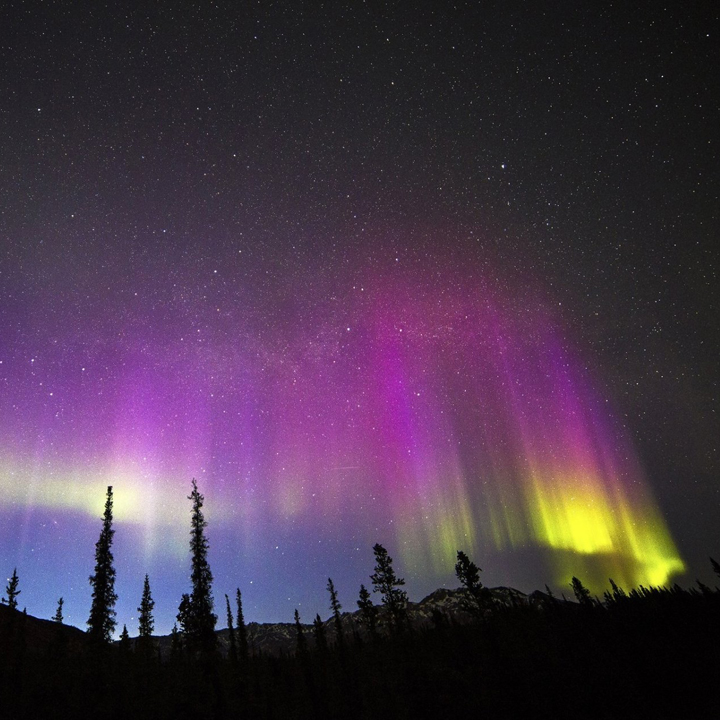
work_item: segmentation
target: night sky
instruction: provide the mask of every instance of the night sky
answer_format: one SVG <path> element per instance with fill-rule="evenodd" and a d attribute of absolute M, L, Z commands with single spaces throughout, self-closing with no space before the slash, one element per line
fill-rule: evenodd
<path fill-rule="evenodd" d="M 19 606 L 48 618 L 63 595 L 66 621 L 85 628 L 105 488 L 114 485 L 118 618 L 135 635 L 143 578 L 149 572 L 159 633 L 170 632 L 182 592 L 188 592 L 191 478 L 205 496 L 216 608 L 224 618 L 224 594 L 242 588 L 247 621 L 291 621 L 296 606 L 305 620 L 328 615 L 327 578 L 332 576 L 345 609 L 354 610 L 360 583 L 369 584 L 373 543 L 385 544 L 414 601 L 440 586 L 455 587 L 454 557 L 461 548 L 482 567 L 484 584 L 565 591 L 573 574 L 600 593 L 610 577 L 624 585 L 713 582 L 708 555 L 720 560 L 719 279 L 720 24 L 714 3 L 573 2 L 258 2 L 38 3 L 15 0 L 0 7 L 0 575 L 20 575 Z"/>

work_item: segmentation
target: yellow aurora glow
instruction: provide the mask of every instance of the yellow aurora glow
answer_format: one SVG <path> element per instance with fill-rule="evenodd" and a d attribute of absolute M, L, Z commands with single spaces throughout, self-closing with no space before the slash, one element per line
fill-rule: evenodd
<path fill-rule="evenodd" d="M 462 483 L 451 483 L 452 491 L 443 493 L 427 506 L 421 523 L 417 517 L 405 517 L 398 528 L 398 540 L 403 559 L 414 570 L 447 571 L 453 567 L 458 549 L 474 552 L 476 561 L 482 566 L 483 547 L 491 546 L 500 551 L 534 546 L 545 548 L 552 571 L 552 581 L 565 587 L 574 574 L 597 593 L 608 587 L 608 577 L 628 588 L 640 585 L 665 585 L 686 568 L 666 525 L 653 501 L 640 492 L 632 501 L 619 485 L 605 482 L 597 475 L 543 473 L 533 470 L 520 485 L 507 482 L 489 484 L 483 491 L 488 506 L 473 505 L 466 494 L 457 491 Z M 422 553 L 425 548 L 431 549 L 431 553 Z"/>
<path fill-rule="evenodd" d="M 533 536 L 537 542 L 554 549 L 584 555 L 594 555 L 606 558 L 605 567 L 609 564 L 616 580 L 631 586 L 641 584 L 664 585 L 676 574 L 684 571 L 684 565 L 667 527 L 653 503 L 646 496 L 632 502 L 618 486 L 609 487 L 597 477 L 589 476 L 572 478 L 534 475 L 527 485 L 527 510 L 530 517 Z M 566 581 L 580 571 L 567 567 L 559 569 L 559 580 Z M 591 577 L 588 582 L 605 584 L 608 579 Z"/>
<path fill-rule="evenodd" d="M 181 558 L 187 554 L 187 541 L 190 513 L 190 505 L 185 492 L 179 492 L 173 483 L 156 478 L 151 481 L 130 470 L 119 468 L 98 468 L 91 472 L 69 470 L 48 472 L 36 467 L 26 467 L 6 461 L 0 464 L 0 489 L 4 507 L 28 508 L 62 512 L 72 511 L 98 520 L 98 527 L 103 514 L 107 487 L 113 485 L 113 520 L 119 526 L 132 526 L 139 534 L 144 552 L 148 555 L 159 553 Z M 228 511 L 218 504 L 208 504 L 206 517 L 216 521 L 230 518 Z"/>

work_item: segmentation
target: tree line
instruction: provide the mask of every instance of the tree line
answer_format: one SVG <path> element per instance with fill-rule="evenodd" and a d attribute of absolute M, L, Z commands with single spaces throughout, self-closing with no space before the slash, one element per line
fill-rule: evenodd
<path fill-rule="evenodd" d="M 308 626 L 294 610 L 294 650 L 272 655 L 254 649 L 238 588 L 233 599 L 225 593 L 224 657 L 220 652 L 202 496 L 194 479 L 191 486 L 190 591 L 182 596 L 168 649 L 159 654 L 158 639 L 153 637 L 155 608 L 149 576 L 145 575 L 138 611 L 138 637 L 133 641 L 124 625 L 117 644 L 112 641 L 117 626 L 113 534 L 113 493 L 109 486 L 90 584 L 93 592 L 85 645 L 72 646 L 63 631 L 81 632 L 63 625 L 62 597 L 52 622 L 41 621 L 58 631 L 42 648 L 35 645 L 24 613 L 0 614 L 0 715 L 9 717 L 264 718 L 397 718 L 476 717 L 484 711 L 496 717 L 720 717 L 715 681 L 720 671 L 720 591 L 699 583 L 693 589 L 640 587 L 626 591 L 612 580 L 602 598 L 593 596 L 576 576 L 570 584 L 576 603 L 557 598 L 547 587 L 539 602 L 500 603 L 480 579 L 482 570 L 461 550 L 457 551 L 455 567 L 464 619 L 434 611 L 430 623 L 412 623 L 404 579 L 398 576 L 386 548 L 378 543 L 373 548 L 375 566 L 367 587 L 361 584 L 354 616 L 345 616 L 333 579 L 327 580 L 330 616 L 325 623 L 318 614 Z M 21 580 L 15 569 L 5 588 L 4 604 L 17 611 Z M 720 565 L 711 559 L 712 569 L 720 578 Z"/>
<path fill-rule="evenodd" d="M 204 497 L 198 490 L 196 480 L 192 478 L 190 491 L 191 511 L 190 551 L 191 559 L 191 592 L 182 595 L 172 633 L 175 645 L 193 653 L 214 651 L 217 641 L 216 630 L 217 618 L 212 590 L 213 577 L 208 560 L 209 543 L 205 531 L 208 524 L 203 514 Z M 381 596 L 381 606 L 375 605 L 369 590 L 361 583 L 357 604 L 360 622 L 369 636 L 376 638 L 381 624 L 381 614 L 388 632 L 398 634 L 408 629 L 408 595 L 403 589 L 406 580 L 396 575 L 392 559 L 383 545 L 377 543 L 373 548 L 375 567 L 370 579 L 373 591 Z M 95 547 L 95 568 L 89 579 L 92 590 L 92 601 L 87 626 L 88 637 L 96 643 L 110 644 L 117 626 L 115 605 L 118 598 L 115 588 L 116 574 L 112 549 L 113 535 L 113 486 L 107 487 L 101 533 Z M 480 569 L 462 550 L 458 550 L 455 574 L 466 593 L 462 605 L 466 612 L 476 618 L 482 618 L 492 605 L 491 592 L 480 583 Z M 586 608 L 603 604 L 607 607 L 627 600 L 670 592 L 665 588 L 646 588 L 642 586 L 627 593 L 609 578 L 611 590 L 604 593 L 602 602 L 591 594 L 579 578 L 573 576 L 570 586 L 579 605 Z M 229 597 L 225 594 L 227 626 L 229 633 L 229 651 L 233 657 L 240 655 L 247 657 L 248 643 L 241 591 L 237 587 L 235 597 L 236 608 L 233 614 Z M 154 628 L 154 606 L 149 577 L 146 573 L 138 613 L 138 645 L 146 649 L 151 647 Z M 341 646 L 344 641 L 341 606 L 333 581 L 330 577 L 327 582 L 336 641 Z M 0 602 L 12 609 L 17 609 L 20 590 L 17 569 L 15 567 Z M 318 613 L 312 623 L 316 644 L 321 647 L 326 644 L 324 623 Z M 299 653 L 305 646 L 299 612 L 296 608 L 294 615 Z M 53 620 L 62 624 L 64 599 L 60 596 Z M 720 577 L 720 564 L 710 557 L 712 570 Z M 698 580 L 698 591 L 707 594 L 714 592 Z M 124 626 L 119 639 L 129 639 L 128 627 Z M 548 598 L 555 600 L 552 591 L 546 586 Z M 677 593 L 681 590 L 676 585 L 671 591 Z"/>
<path fill-rule="evenodd" d="M 172 634 L 176 645 L 191 653 L 210 652 L 215 649 L 217 616 L 214 611 L 214 600 L 212 590 L 213 577 L 208 558 L 209 543 L 205 531 L 207 524 L 203 512 L 204 498 L 193 478 L 189 498 L 191 505 L 190 553 L 191 557 L 191 592 L 182 594 Z M 95 570 L 89 578 L 92 600 L 87 626 L 87 635 L 95 644 L 110 644 L 117 626 L 115 606 L 118 598 L 115 588 L 116 573 L 112 548 L 114 534 L 113 523 L 113 486 L 107 486 L 101 532 L 95 547 Z M 406 581 L 395 573 L 392 559 L 382 544 L 374 544 L 375 569 L 370 578 L 373 591 L 381 596 L 381 606 L 374 604 L 369 590 L 362 583 L 357 603 L 361 623 L 371 637 L 376 637 L 383 620 L 389 632 L 400 633 L 408 629 L 408 596 L 403 587 Z M 248 646 L 241 592 L 237 587 L 235 596 L 236 612 L 232 610 L 229 597 L 225 594 L 227 623 L 231 654 L 247 656 Z M 458 551 L 457 577 L 469 593 L 468 611 L 475 613 L 481 611 L 486 592 L 479 580 L 479 569 L 462 551 Z M 154 628 L 154 606 L 149 577 L 146 573 L 138 613 L 138 645 L 145 648 L 151 647 Z M 337 643 L 342 644 L 344 640 L 340 601 L 332 579 L 328 578 L 327 587 Z M 7 597 L 0 600 L 12 609 L 18 609 L 19 578 L 16 567 L 5 589 Z M 321 646 L 326 643 L 323 621 L 318 613 L 313 621 L 315 640 Z M 60 596 L 53 620 L 62 623 L 64 598 Z M 303 646 L 302 627 L 297 608 L 295 614 L 299 648 Z M 119 638 L 121 642 L 129 639 L 129 633 L 125 624 Z"/>

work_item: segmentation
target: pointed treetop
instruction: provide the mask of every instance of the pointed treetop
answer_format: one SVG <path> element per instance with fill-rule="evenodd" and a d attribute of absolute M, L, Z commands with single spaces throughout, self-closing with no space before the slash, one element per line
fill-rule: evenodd
<path fill-rule="evenodd" d="M 479 576 L 481 569 L 474 563 L 470 559 L 463 551 L 457 551 L 457 561 L 455 567 L 455 573 L 462 585 L 472 593 L 478 590 L 482 587 Z"/>
<path fill-rule="evenodd" d="M 139 638 L 150 638 L 154 629 L 154 620 L 152 612 L 154 608 L 155 603 L 152 597 L 149 580 L 149 577 L 146 573 L 144 581 L 143 590 L 140 606 L 137 608 L 139 615 Z"/>
<path fill-rule="evenodd" d="M 3 603 L 7 603 L 8 607 L 12 609 L 17 609 L 17 596 L 22 592 L 16 588 L 18 588 L 19 580 L 17 573 L 17 569 L 15 568 L 12 575 L 8 580 L 8 583 L 5 591 L 8 597 L 2 599 Z"/>
<path fill-rule="evenodd" d="M 404 579 L 396 575 L 393 566 L 393 561 L 384 547 L 380 544 L 376 544 L 373 548 L 376 562 L 375 571 L 370 577 L 375 592 L 380 593 L 384 607 L 388 611 L 393 628 L 397 632 L 402 631 L 407 623 L 407 606 L 408 600 L 407 593 L 399 588 L 405 584 Z"/>
<path fill-rule="evenodd" d="M 62 607 L 63 609 L 64 600 L 61 596 L 58 601 L 57 608 L 56 612 L 52 619 L 56 622 L 63 624 L 63 614 Z"/>
<path fill-rule="evenodd" d="M 111 549 L 114 532 L 112 527 L 113 515 L 113 487 L 108 485 L 101 533 L 95 548 L 95 573 L 88 579 L 92 587 L 92 602 L 88 624 L 88 633 L 94 640 L 106 643 L 110 643 L 116 624 L 114 607 L 118 597 L 114 590 L 115 578 L 115 571 Z"/>
<path fill-rule="evenodd" d="M 720 564 L 711 557 L 710 558 L 711 565 L 713 569 L 713 570 L 718 577 L 720 577 Z"/>
<path fill-rule="evenodd" d="M 300 618 L 299 611 L 295 608 L 294 615 L 294 620 L 296 628 L 297 638 L 297 650 L 298 654 L 302 655 L 306 652 L 307 648 L 307 642 L 304 636 L 304 629 L 301 623 Z"/>
<path fill-rule="evenodd" d="M 214 603 L 212 592 L 213 577 L 208 560 L 209 544 L 204 532 L 207 525 L 202 512 L 204 497 L 198 490 L 196 481 L 193 477 L 191 493 L 188 497 L 192 502 L 190 541 L 191 561 L 191 573 L 192 593 L 183 595 L 177 617 L 183 631 L 188 648 L 205 652 L 213 651 L 216 643 L 215 626 L 218 617 L 213 613 Z"/>

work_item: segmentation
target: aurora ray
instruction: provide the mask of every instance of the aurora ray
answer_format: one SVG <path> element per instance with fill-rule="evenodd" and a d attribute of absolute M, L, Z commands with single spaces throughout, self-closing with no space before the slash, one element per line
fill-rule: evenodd
<path fill-rule="evenodd" d="M 207 495 L 208 518 L 222 542 L 213 549 L 224 560 L 228 582 L 234 573 L 257 576 L 273 552 L 283 556 L 278 567 L 298 557 L 322 574 L 335 548 L 357 548 L 346 572 L 359 571 L 363 551 L 379 538 L 395 548 L 413 582 L 430 584 L 448 581 L 458 548 L 477 556 L 502 558 L 527 548 L 540 549 L 547 579 L 562 584 L 579 572 L 592 587 L 601 588 L 609 576 L 626 585 L 667 583 L 684 566 L 651 492 L 627 433 L 612 416 L 611 404 L 601 400 L 545 297 L 538 292 L 461 276 L 437 262 L 433 274 L 418 266 L 390 273 L 365 268 L 362 283 L 348 279 L 345 296 L 317 291 L 284 304 L 284 314 L 248 303 L 201 325 L 172 315 L 172 296 L 151 342 L 132 314 L 56 358 L 53 340 L 39 344 L 32 356 L 9 352 L 3 359 L 3 370 L 14 378 L 3 401 L 3 414 L 19 422 L 4 425 L 2 470 L 3 512 L 24 507 L 17 557 L 35 552 L 38 517 L 79 514 L 83 528 L 100 514 L 106 484 L 116 487 L 116 519 L 135 564 L 175 570 L 180 583 L 186 550 L 185 499 L 188 477 L 197 476 Z M 233 290 L 231 281 L 216 300 L 219 309 Z"/>

